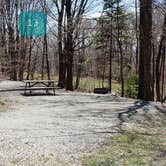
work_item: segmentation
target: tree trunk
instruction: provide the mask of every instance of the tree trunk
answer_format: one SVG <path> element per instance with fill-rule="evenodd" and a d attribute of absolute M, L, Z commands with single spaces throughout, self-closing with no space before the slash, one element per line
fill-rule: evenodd
<path fill-rule="evenodd" d="M 139 59 L 139 41 L 138 28 L 138 2 L 139 1 L 135 0 L 135 6 L 136 20 L 136 26 L 135 24 L 136 28 L 135 26 L 136 36 L 136 74 L 138 74 Z"/>
<path fill-rule="evenodd" d="M 163 50 L 162 65 L 162 88 L 161 93 L 162 101 L 164 99 L 166 91 L 165 93 L 165 90 L 166 86 L 165 86 L 164 82 L 165 84 L 165 66 L 166 52 L 166 47 L 164 47 Z"/>
<path fill-rule="evenodd" d="M 30 76 L 31 68 L 31 64 L 32 50 L 32 37 L 30 37 L 29 42 L 29 50 L 28 63 L 27 76 L 27 78 L 25 79 L 29 80 Z"/>
<path fill-rule="evenodd" d="M 72 72 L 73 66 L 73 56 L 74 52 L 73 47 L 73 23 L 71 10 L 72 10 L 71 4 L 72 6 L 72 2 L 73 1 L 69 0 L 66 2 L 66 6 L 67 22 L 67 41 L 66 45 L 67 65 L 67 75 L 66 90 L 73 90 L 73 70 Z"/>
<path fill-rule="evenodd" d="M 63 29 L 63 22 L 64 14 L 65 0 L 60 0 L 60 2 L 59 4 L 57 0 L 55 3 L 57 8 L 58 14 L 58 48 L 59 64 L 59 75 L 58 86 L 62 88 L 66 87 L 65 86 L 66 72 L 65 59 L 65 55 L 63 51 L 63 33 L 62 35 Z"/>
<path fill-rule="evenodd" d="M 158 54 L 156 60 L 156 93 L 157 101 L 161 101 L 162 100 L 161 91 L 161 86 L 160 88 L 161 80 L 161 73 L 162 75 L 161 71 L 162 59 L 162 55 L 166 42 L 166 14 L 164 20 L 163 31 L 161 37 L 159 48 Z"/>
<path fill-rule="evenodd" d="M 38 52 L 39 48 L 37 47 L 36 53 L 34 58 L 31 72 L 31 79 L 33 80 L 34 79 L 34 75 L 36 70 L 37 60 L 38 56 Z"/>
<path fill-rule="evenodd" d="M 47 71 L 47 77 L 49 81 L 51 79 L 50 72 L 50 67 L 48 53 L 48 47 L 47 36 L 45 33 L 44 40 L 44 46 L 46 59 L 46 63 L 47 67 L 46 65 Z"/>
<path fill-rule="evenodd" d="M 81 63 L 78 63 L 77 71 L 76 78 L 76 82 L 75 89 L 78 89 L 79 87 L 81 74 L 81 68 L 82 70 L 81 65 Z"/>
<path fill-rule="evenodd" d="M 121 97 L 124 97 L 124 74 L 123 70 L 124 66 L 124 59 L 123 54 L 122 45 L 121 41 L 119 41 L 119 45 L 120 55 L 120 70 L 121 84 Z"/>
<path fill-rule="evenodd" d="M 152 53 L 153 51 L 152 56 L 152 93 L 154 97 L 155 91 L 155 46 L 153 42 L 152 47 Z"/>
<path fill-rule="evenodd" d="M 113 41 L 112 36 L 113 38 L 112 31 L 113 31 L 112 26 L 112 13 L 111 15 L 111 26 L 110 24 L 111 31 L 110 36 L 111 34 L 110 39 L 109 48 L 110 46 L 109 53 L 109 91 L 112 92 L 112 57 L 113 49 L 111 48 L 113 48 L 112 44 L 113 46 Z"/>
<path fill-rule="evenodd" d="M 26 58 L 26 53 L 27 43 L 25 43 L 26 38 L 25 40 L 25 38 L 21 38 L 21 43 L 20 41 L 21 45 L 20 53 L 19 60 L 19 69 L 18 73 L 19 81 L 22 81 L 24 78 L 24 72 L 26 64 L 25 60 Z"/>
<path fill-rule="evenodd" d="M 152 93 L 152 86 L 151 80 L 152 82 L 151 71 L 151 64 L 152 46 L 152 0 L 140 0 L 140 48 L 139 67 L 139 87 L 138 98 L 144 100 L 148 101 L 149 100 L 154 100 L 154 97 Z"/>
<path fill-rule="evenodd" d="M 120 72 L 121 86 L 121 97 L 124 97 L 124 74 L 123 70 L 124 66 L 124 60 L 123 53 L 122 42 L 120 38 L 120 30 L 119 23 L 120 25 L 119 18 L 119 7 L 120 9 L 119 5 L 119 1 L 117 1 L 117 41 L 120 53 Z"/>
<path fill-rule="evenodd" d="M 10 61 L 10 78 L 11 80 L 15 80 L 16 82 L 17 78 L 16 64 L 16 60 L 15 45 L 14 34 L 14 30 L 12 24 L 12 13 L 11 6 L 12 8 L 10 0 L 6 0 L 8 20 L 8 25 L 7 23 L 8 29 L 8 39 L 9 37 L 8 46 L 8 53 Z"/>
<path fill-rule="evenodd" d="M 58 46 L 59 62 L 59 77 L 58 86 L 62 88 L 66 87 L 65 86 L 65 78 L 66 74 L 65 69 L 65 57 L 63 52 L 62 43 L 62 17 L 64 16 L 60 15 L 58 19 Z"/>

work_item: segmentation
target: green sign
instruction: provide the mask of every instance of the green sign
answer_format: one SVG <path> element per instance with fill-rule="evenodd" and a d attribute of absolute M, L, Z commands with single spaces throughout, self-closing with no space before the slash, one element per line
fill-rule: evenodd
<path fill-rule="evenodd" d="M 40 37 L 45 35 L 46 33 L 47 16 L 46 15 L 43 11 L 23 11 L 20 13 L 19 20 L 19 31 L 21 35 L 21 36 L 28 37 Z"/>

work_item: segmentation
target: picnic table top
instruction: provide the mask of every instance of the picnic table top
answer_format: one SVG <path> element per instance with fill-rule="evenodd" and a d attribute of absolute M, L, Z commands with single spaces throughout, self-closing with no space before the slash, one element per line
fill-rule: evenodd
<path fill-rule="evenodd" d="M 55 80 L 25 80 L 22 82 L 27 83 L 39 83 L 42 82 L 40 83 L 47 82 L 59 82 Z"/>

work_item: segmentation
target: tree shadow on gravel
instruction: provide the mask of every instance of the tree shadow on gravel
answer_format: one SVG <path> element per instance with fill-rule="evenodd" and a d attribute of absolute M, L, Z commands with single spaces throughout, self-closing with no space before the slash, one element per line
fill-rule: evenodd
<path fill-rule="evenodd" d="M 149 103 L 148 101 L 137 101 L 133 104 L 135 105 L 128 108 L 128 109 L 122 112 L 121 111 L 118 115 L 118 118 L 120 121 L 119 125 L 122 126 L 122 125 L 126 120 L 127 119 L 131 118 L 133 116 L 138 113 L 138 109 L 142 109 L 144 112 L 144 116 L 146 116 L 148 118 L 147 114 L 149 109 L 146 107 L 150 104 Z"/>
<path fill-rule="evenodd" d="M 58 94 L 48 93 L 49 94 L 43 93 L 36 93 L 28 94 L 30 93 L 26 94 L 22 93 L 21 95 L 26 97 L 39 96 L 60 96 Z"/>
<path fill-rule="evenodd" d="M 160 113 L 164 114 L 165 116 L 166 114 L 166 106 L 163 106 L 162 108 L 158 106 L 155 106 L 156 109 L 160 111 Z"/>

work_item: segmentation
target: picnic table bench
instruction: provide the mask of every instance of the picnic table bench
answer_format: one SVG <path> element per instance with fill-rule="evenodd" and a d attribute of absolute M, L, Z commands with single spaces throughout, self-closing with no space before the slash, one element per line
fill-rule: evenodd
<path fill-rule="evenodd" d="M 52 90 L 54 95 L 55 95 L 55 89 L 57 88 L 55 84 L 57 81 L 53 80 L 24 80 L 23 82 L 25 83 L 24 94 L 28 94 L 27 93 L 28 90 L 31 95 L 32 93 L 32 91 L 35 90 L 46 90 L 46 94 L 48 94 L 48 91 L 51 90 Z"/>

